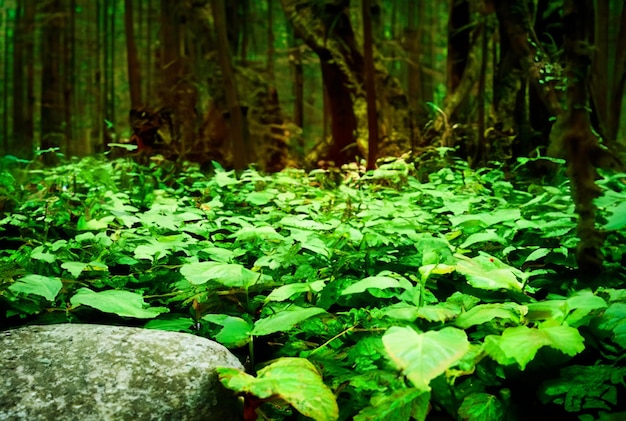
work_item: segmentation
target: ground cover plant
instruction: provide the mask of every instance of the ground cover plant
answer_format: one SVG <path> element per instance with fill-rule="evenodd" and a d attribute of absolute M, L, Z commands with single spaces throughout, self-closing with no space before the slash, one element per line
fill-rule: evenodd
<path fill-rule="evenodd" d="M 623 419 L 626 399 L 626 295 L 625 282 L 626 174 L 605 174 L 599 182 L 604 194 L 596 201 L 605 235 L 605 271 L 592 280 L 579 278 L 575 267 L 576 219 L 567 179 L 558 169 L 562 161 L 539 158 L 521 160 L 511 171 L 497 164 L 475 171 L 440 148 L 429 162 L 408 163 L 401 159 L 392 160 L 367 173 L 356 164 L 341 170 L 286 170 L 269 176 L 251 168 L 238 175 L 215 164 L 208 174 L 194 165 L 153 162 L 146 167 L 126 159 L 110 161 L 87 158 L 43 171 L 28 162 L 3 158 L 0 170 L 0 235 L 0 315 L 3 327 L 35 323 L 80 322 L 120 324 L 187 332 L 216 340 L 231 349 L 247 365 L 247 373 L 221 368 L 221 382 L 244 396 L 244 419 L 389 420 L 429 419 L 484 420 L 568 419 L 593 420 Z M 540 164 L 553 167 L 543 178 L 528 177 Z"/>

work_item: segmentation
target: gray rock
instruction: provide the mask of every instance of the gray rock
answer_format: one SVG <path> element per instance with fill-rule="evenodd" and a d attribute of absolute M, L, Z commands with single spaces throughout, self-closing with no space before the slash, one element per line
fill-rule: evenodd
<path fill-rule="evenodd" d="M 205 420 L 225 421 L 238 419 L 237 401 L 232 393 L 221 386 L 213 369 L 217 366 L 226 366 L 244 369 L 237 358 L 221 345 L 209 340 L 188 334 L 127 327 L 75 324 L 32 326 L 0 332 L 0 420 L 78 420 L 82 421 L 99 420 L 178 420 L 182 421 Z"/>

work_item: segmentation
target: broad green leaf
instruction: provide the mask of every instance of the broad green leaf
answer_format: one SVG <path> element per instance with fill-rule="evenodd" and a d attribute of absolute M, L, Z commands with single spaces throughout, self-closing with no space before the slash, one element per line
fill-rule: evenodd
<path fill-rule="evenodd" d="M 617 206 L 609 209 L 612 213 L 607 219 L 607 223 L 602 227 L 607 230 L 619 230 L 626 226 L 626 200 Z"/>
<path fill-rule="evenodd" d="M 406 289 L 406 285 L 397 279 L 387 276 L 376 275 L 368 277 L 356 282 L 343 290 L 342 295 L 352 294 L 359 293 L 363 292 L 370 288 L 377 289 L 400 288 Z"/>
<path fill-rule="evenodd" d="M 287 284 L 273 290 L 265 299 L 265 302 L 274 301 L 284 301 L 296 294 L 312 292 L 316 293 L 321 291 L 327 283 L 321 280 L 317 281 L 302 283 Z"/>
<path fill-rule="evenodd" d="M 467 248 L 477 243 L 490 242 L 494 242 L 502 244 L 508 244 L 507 240 L 501 236 L 497 234 L 496 230 L 490 229 L 492 230 L 486 230 L 486 232 L 480 232 L 472 234 L 460 245 L 460 248 Z"/>
<path fill-rule="evenodd" d="M 502 405 L 496 396 L 485 393 L 473 393 L 465 397 L 458 410 L 458 414 L 461 420 L 468 421 L 498 421 L 503 420 L 504 412 Z"/>
<path fill-rule="evenodd" d="M 44 252 L 42 248 L 38 247 L 39 248 L 34 249 L 30 256 L 32 259 L 37 260 L 43 261 L 47 263 L 54 263 L 56 260 L 56 255 L 52 253 L 46 252 Z"/>
<path fill-rule="evenodd" d="M 463 313 L 455 320 L 454 324 L 459 327 L 465 329 L 469 327 L 486 323 L 496 318 L 503 319 L 501 323 L 509 322 L 516 325 L 521 323 L 522 319 L 529 309 L 525 306 L 519 305 L 515 303 L 499 303 L 497 304 L 488 304 L 478 305 Z"/>
<path fill-rule="evenodd" d="M 85 305 L 94 308 L 103 312 L 116 314 L 123 317 L 144 318 L 152 318 L 156 317 L 160 314 L 170 311 L 164 307 L 148 307 L 141 295 L 130 291 L 114 290 L 107 290 L 99 292 L 95 292 L 87 288 L 80 288 L 70 299 L 72 306 Z"/>
<path fill-rule="evenodd" d="M 615 302 L 611 304 L 599 318 L 599 328 L 613 332 L 613 341 L 623 348 L 626 349 L 626 303 Z"/>
<path fill-rule="evenodd" d="M 521 218 L 521 213 L 519 209 L 513 208 L 509 208 L 492 211 L 488 213 L 480 213 L 464 215 L 452 216 L 449 217 L 451 223 L 453 227 L 460 225 L 466 225 L 472 222 L 477 222 L 484 226 L 489 226 L 502 223 L 515 221 Z"/>
<path fill-rule="evenodd" d="M 278 233 L 273 227 L 269 226 L 259 226 L 257 227 L 243 227 L 239 230 L 230 236 L 242 242 L 250 241 L 261 240 L 267 241 L 280 242 L 285 241 L 286 237 Z"/>
<path fill-rule="evenodd" d="M 239 264 L 235 264 L 218 262 L 198 262 L 183 265 L 180 270 L 181 274 L 190 282 L 195 285 L 200 285 L 210 281 L 215 281 L 225 286 L 247 288 L 254 284 L 266 282 L 272 279 L 268 276 L 248 269 Z"/>
<path fill-rule="evenodd" d="M 82 272 L 86 270 L 93 271 L 108 271 L 108 266 L 100 262 L 92 262 L 88 263 L 78 262 L 64 262 L 61 266 L 62 268 L 67 270 L 74 278 L 78 278 Z"/>
<path fill-rule="evenodd" d="M 566 308 L 570 311 L 565 320 L 569 326 L 578 327 L 591 317 L 596 315 L 597 311 L 595 311 L 607 308 L 607 304 L 604 299 L 596 295 L 590 290 L 581 290 L 568 297 L 566 301 Z"/>
<path fill-rule="evenodd" d="M 456 328 L 446 327 L 438 331 L 431 331 L 424 333 L 419 333 L 409 327 L 392 326 L 383 336 L 383 343 L 386 351 L 391 359 L 416 388 L 423 391 L 430 391 L 429 381 L 442 374 L 459 360 L 470 348 L 465 332 Z"/>
<path fill-rule="evenodd" d="M 144 328 L 168 331 L 185 332 L 192 332 L 191 328 L 194 323 L 190 317 L 175 317 L 177 318 L 161 319 L 157 319 L 148 321 L 144 326 Z"/>
<path fill-rule="evenodd" d="M 51 277 L 34 274 L 28 274 L 18 280 L 14 283 L 10 285 L 8 289 L 15 293 L 30 294 L 43 297 L 49 301 L 53 301 L 61 289 L 63 285 L 60 279 L 55 277 Z"/>
<path fill-rule="evenodd" d="M 220 367 L 216 369 L 222 384 L 227 388 L 236 392 L 250 394 L 262 399 L 273 397 L 282 399 L 302 414 L 317 421 L 334 421 L 338 419 L 338 407 L 333 393 L 323 382 L 321 377 L 317 370 L 308 360 L 301 358 L 280 358 L 259 370 L 256 378 L 234 368 Z"/>
<path fill-rule="evenodd" d="M 498 290 L 503 289 L 521 291 L 522 285 L 517 278 L 522 276 L 522 272 L 485 253 L 481 252 L 478 256 L 471 258 L 458 254 L 454 255 L 457 259 L 456 271 L 465 276 L 469 284 L 476 288 L 491 290 Z"/>
<path fill-rule="evenodd" d="M 235 348 L 243 346 L 250 342 L 251 337 L 252 325 L 242 318 L 229 316 L 223 322 L 221 331 L 216 335 L 216 339 L 225 346 L 231 348 Z"/>
<path fill-rule="evenodd" d="M 371 406 L 367 407 L 354 416 L 354 421 L 366 421 L 389 420 L 398 421 L 415 419 L 423 421 L 429 408 L 430 393 L 414 388 L 402 389 L 389 394 L 382 395 L 379 399 L 374 398 Z M 423 418 L 414 416 L 417 414 L 423 414 Z"/>
<path fill-rule="evenodd" d="M 513 327 L 505 329 L 501 336 L 490 335 L 485 338 L 485 352 L 501 364 L 506 365 L 516 361 L 523 371 L 527 364 L 534 359 L 537 351 L 544 346 L 550 346 L 561 351 L 570 356 L 580 353 L 584 349 L 583 338 L 575 328 L 563 325 L 548 326 L 537 328 L 522 326 Z"/>
<path fill-rule="evenodd" d="M 457 305 L 452 303 L 445 302 L 431 305 L 426 305 L 419 308 L 417 313 L 419 318 L 425 319 L 429 321 L 436 322 L 444 322 L 455 318 L 461 313 L 462 309 Z"/>
<path fill-rule="evenodd" d="M 271 201 L 274 197 L 276 193 L 269 191 L 266 190 L 262 191 L 255 191 L 248 194 L 245 200 L 252 205 L 256 206 L 260 206 L 265 205 Z"/>
<path fill-rule="evenodd" d="M 77 224 L 77 230 L 91 230 L 98 231 L 107 229 L 110 223 L 115 220 L 115 216 L 110 215 L 104 217 L 100 219 L 93 219 L 87 220 L 84 215 L 79 218 Z"/>
<path fill-rule="evenodd" d="M 322 223 L 309 219 L 308 215 L 290 215 L 282 218 L 279 222 L 279 224 L 284 226 L 317 231 L 323 231 L 332 229 L 338 225 L 339 221 L 337 221 L 337 224 L 332 224 Z"/>
<path fill-rule="evenodd" d="M 524 262 L 524 263 L 538 260 L 544 257 L 549 254 L 551 250 L 546 248 L 539 248 L 531 252 L 526 258 Z"/>
<path fill-rule="evenodd" d="M 307 319 L 320 314 L 326 313 L 326 311 L 317 307 L 301 308 L 296 306 L 292 306 L 287 309 L 280 311 L 273 315 L 256 321 L 252 333 L 255 336 L 260 336 L 267 335 L 281 331 L 288 331 L 295 325 Z"/>

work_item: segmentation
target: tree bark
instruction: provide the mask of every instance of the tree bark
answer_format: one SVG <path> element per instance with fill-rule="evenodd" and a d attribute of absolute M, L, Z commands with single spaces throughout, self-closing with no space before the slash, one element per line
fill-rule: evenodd
<path fill-rule="evenodd" d="M 368 133 L 368 146 L 367 169 L 371 170 L 375 169 L 378 150 L 378 116 L 376 103 L 375 82 L 375 71 L 373 57 L 373 43 L 371 13 L 371 0 L 363 0 L 362 5 L 364 60 L 364 73 L 367 103 Z"/>
<path fill-rule="evenodd" d="M 595 182 L 597 175 L 593 159 L 599 149 L 598 138 L 592 133 L 589 111 L 589 97 L 587 87 L 592 51 L 589 41 L 593 30 L 593 13 L 592 0 L 566 0 L 564 4 L 564 46 L 566 55 L 567 99 L 567 109 L 558 117 L 551 134 L 552 146 L 559 145 L 566 157 L 568 167 L 567 172 L 571 182 L 572 193 L 578 218 L 577 232 L 580 240 L 576 255 L 579 269 L 583 277 L 589 278 L 598 274 L 602 268 L 602 260 L 601 247 L 604 240 L 603 235 L 595 228 L 595 217 L 596 207 L 593 201 L 602 193 Z"/>
<path fill-rule="evenodd" d="M 60 0 L 51 0 L 43 5 L 42 11 L 45 17 L 43 21 L 41 35 L 42 69 L 41 84 L 41 149 L 46 151 L 42 157 L 45 164 L 50 165 L 56 164 L 58 160 L 56 152 L 51 149 L 60 147 L 64 138 L 64 133 L 62 127 L 64 117 L 62 96 L 63 84 L 60 66 L 62 54 L 61 41 L 63 14 Z"/>
<path fill-rule="evenodd" d="M 232 66 L 226 26 L 226 15 L 225 11 L 224 0 L 212 0 L 211 3 L 218 42 L 218 54 L 224 87 L 227 105 L 230 115 L 229 123 L 233 161 L 235 170 L 244 170 L 250 162 L 250 155 L 249 146 L 246 141 L 244 118 L 235 83 L 235 78 Z"/>
<path fill-rule="evenodd" d="M 127 64 L 129 85 L 131 104 L 131 109 L 136 109 L 142 105 L 141 96 L 141 74 L 137 48 L 135 40 L 134 31 L 133 6 L 132 0 L 124 0 L 124 6 L 125 16 L 124 20 L 125 24 L 126 43 L 127 53 Z"/>

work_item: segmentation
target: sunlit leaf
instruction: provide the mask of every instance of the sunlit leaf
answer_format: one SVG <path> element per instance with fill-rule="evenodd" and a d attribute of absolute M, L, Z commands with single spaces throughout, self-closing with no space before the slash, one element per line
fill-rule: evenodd
<path fill-rule="evenodd" d="M 246 288 L 257 283 L 265 282 L 272 279 L 268 276 L 248 269 L 239 264 L 235 264 L 218 262 L 198 262 L 183 265 L 180 270 L 181 274 L 190 282 L 196 285 L 200 285 L 210 281 L 215 281 L 229 287 L 239 287 Z"/>
<path fill-rule="evenodd" d="M 507 289 L 512 290 L 521 291 L 522 287 L 522 283 L 517 279 L 521 276 L 521 271 L 502 262 L 498 259 L 488 255 L 486 253 L 482 253 L 477 256 L 472 258 L 457 254 L 456 256 L 457 260 L 456 270 L 465 276 L 469 284 L 476 288 L 492 290 Z"/>
<path fill-rule="evenodd" d="M 222 328 L 216 336 L 217 341 L 218 341 L 225 346 L 231 348 L 235 348 L 243 346 L 248 343 L 251 339 L 252 325 L 242 318 L 229 316 L 223 321 Z"/>
<path fill-rule="evenodd" d="M 302 414 L 317 421 L 334 421 L 338 419 L 338 407 L 333 393 L 323 382 L 321 377 L 317 370 L 308 360 L 301 358 L 280 358 L 259 370 L 256 378 L 236 369 L 224 367 L 216 368 L 220 380 L 224 386 L 236 392 L 250 394 L 262 399 L 273 397 L 282 399 Z"/>
<path fill-rule="evenodd" d="M 488 304 L 478 305 L 463 313 L 455 320 L 454 324 L 459 327 L 465 329 L 471 326 L 484 324 L 494 319 L 503 319 L 499 322 L 504 323 L 508 322 L 516 325 L 520 323 L 523 317 L 528 311 L 528 307 L 512 303 L 499 303 L 497 304 Z"/>
<path fill-rule="evenodd" d="M 85 305 L 94 308 L 103 312 L 116 314 L 123 317 L 144 318 L 153 318 L 161 314 L 170 311 L 165 307 L 149 307 L 145 302 L 142 295 L 130 291 L 114 290 L 107 290 L 99 292 L 95 292 L 87 288 L 80 288 L 70 299 L 72 306 Z"/>
<path fill-rule="evenodd" d="M 414 419 L 424 421 L 429 408 L 430 393 L 418 389 L 412 388 L 399 390 L 389 395 L 384 395 L 379 399 L 374 399 L 372 405 L 362 410 L 354 417 L 354 421 L 363 421 L 392 420 L 397 421 Z M 418 416 L 423 413 L 423 417 Z"/>
<path fill-rule="evenodd" d="M 296 306 L 292 306 L 287 309 L 281 311 L 271 316 L 257 320 L 254 325 L 254 328 L 252 334 L 256 336 L 262 336 L 281 331 L 287 331 L 297 324 L 307 319 L 320 314 L 326 313 L 326 311 L 317 307 L 301 308 Z"/>
<path fill-rule="evenodd" d="M 386 351 L 391 359 L 416 388 L 425 391 L 430 391 L 430 381 L 443 373 L 463 356 L 469 349 L 469 343 L 464 331 L 449 326 L 438 331 L 431 331 L 424 333 L 419 333 L 409 327 L 392 326 L 383 336 L 383 342 Z"/>
<path fill-rule="evenodd" d="M 15 293 L 30 294 L 43 297 L 49 301 L 53 301 L 61 289 L 63 285 L 59 278 L 45 276 L 34 274 L 28 274 L 18 280 L 9 286 L 9 290 Z"/>
<path fill-rule="evenodd" d="M 459 415 L 461 420 L 468 421 L 498 421 L 503 420 L 504 412 L 502 405 L 496 396 L 485 393 L 473 393 L 465 397 L 458 410 Z"/>

